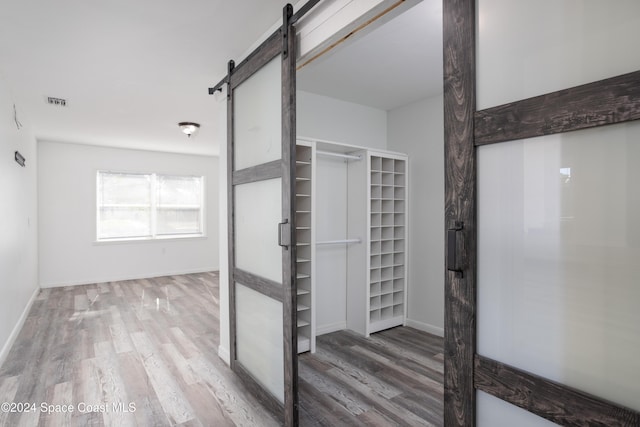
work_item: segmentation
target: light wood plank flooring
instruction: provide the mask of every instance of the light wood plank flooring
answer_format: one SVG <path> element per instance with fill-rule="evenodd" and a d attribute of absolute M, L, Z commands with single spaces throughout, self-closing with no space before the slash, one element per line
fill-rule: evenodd
<path fill-rule="evenodd" d="M 217 356 L 219 330 L 218 273 L 197 274 L 49 289 L 41 291 L 30 312 L 23 328 L 6 361 L 0 368 L 0 402 L 35 404 L 30 412 L 0 412 L 0 426 L 277 426 L 278 419 L 263 409 Z M 442 425 L 442 340 L 410 328 L 394 328 L 365 339 L 347 330 L 319 337 L 317 354 L 300 356 L 300 424 L 304 426 L 399 425 Z M 75 412 L 61 412 L 65 405 L 73 405 Z"/>

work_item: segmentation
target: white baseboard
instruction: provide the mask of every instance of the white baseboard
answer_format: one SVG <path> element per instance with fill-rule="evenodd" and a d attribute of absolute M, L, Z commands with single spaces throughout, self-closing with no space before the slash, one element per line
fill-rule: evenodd
<path fill-rule="evenodd" d="M 440 337 L 444 337 L 444 328 L 440 327 L 410 319 L 406 319 L 406 325 L 413 328 L 435 335 Z"/>
<path fill-rule="evenodd" d="M 221 345 L 219 345 L 218 350 L 218 356 L 228 365 L 230 365 L 230 354 L 229 350 Z"/>
<path fill-rule="evenodd" d="M 0 367 L 4 363 L 24 324 L 31 308 L 38 295 L 40 288 L 36 288 L 33 293 L 16 324 L 7 340 L 2 348 L 0 352 Z"/>
<path fill-rule="evenodd" d="M 111 282 L 152 278 L 159 277 L 194 274 L 220 270 L 217 266 L 215 267 L 209 267 L 185 270 L 165 272 L 152 273 L 136 275 L 124 275 L 122 276 L 116 275 L 108 277 L 101 277 L 90 279 L 74 280 L 62 282 L 57 282 L 40 283 L 40 288 L 50 288 L 70 286 L 77 286 L 91 284 Z"/>
<path fill-rule="evenodd" d="M 317 326 L 316 330 L 316 334 L 317 336 L 326 334 L 337 331 L 346 329 L 347 328 L 346 324 L 346 320 L 341 322 L 337 322 L 329 324 L 318 326 Z"/>

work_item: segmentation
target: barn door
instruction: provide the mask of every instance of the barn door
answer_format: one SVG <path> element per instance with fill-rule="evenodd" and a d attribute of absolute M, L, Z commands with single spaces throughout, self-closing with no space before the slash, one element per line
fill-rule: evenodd
<path fill-rule="evenodd" d="M 444 0 L 444 39 L 447 254 L 445 335 L 445 425 L 454 426 L 640 425 L 640 232 L 640 195 L 638 191 L 640 152 L 640 56 L 636 55 L 635 32 L 640 24 L 640 5 L 637 1 L 603 2 L 588 0 L 562 1 Z"/>
<path fill-rule="evenodd" d="M 289 4 L 284 10 L 284 25 L 237 67 L 230 61 L 228 77 L 228 134 L 229 262 L 231 345 L 231 367 L 271 411 L 282 415 L 285 425 L 297 425 L 297 384 L 296 297 L 295 286 L 296 266 L 295 217 L 294 213 L 295 155 L 295 39 L 291 23 L 292 9 Z"/>

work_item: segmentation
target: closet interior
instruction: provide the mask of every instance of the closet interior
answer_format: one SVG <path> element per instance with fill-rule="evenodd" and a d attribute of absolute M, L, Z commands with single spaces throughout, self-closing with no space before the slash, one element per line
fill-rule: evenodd
<path fill-rule="evenodd" d="M 405 324 L 407 300 L 407 230 L 408 160 L 405 154 L 303 137 L 298 137 L 296 153 L 296 209 L 298 349 L 300 353 L 308 351 L 315 352 L 315 337 L 319 335 L 343 329 L 349 329 L 366 336 L 381 330 Z"/>

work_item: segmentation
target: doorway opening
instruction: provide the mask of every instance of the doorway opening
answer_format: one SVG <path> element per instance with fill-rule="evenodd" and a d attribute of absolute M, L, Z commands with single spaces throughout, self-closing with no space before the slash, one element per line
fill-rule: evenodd
<path fill-rule="evenodd" d="M 444 221 L 444 190 L 442 84 L 442 1 L 423 0 L 403 13 L 297 70 L 297 125 L 300 186 L 298 208 L 299 244 L 308 243 L 310 247 L 307 257 L 298 256 L 298 271 L 313 281 L 309 288 L 299 279 L 299 290 L 310 291 L 299 299 L 299 396 L 301 425 L 332 425 L 357 420 L 373 423 L 409 423 L 413 425 L 442 425 L 443 395 L 444 243 L 442 232 Z M 374 321 L 388 319 L 387 327 L 373 327 Z M 398 317 L 404 318 L 398 327 L 391 319 Z"/>

